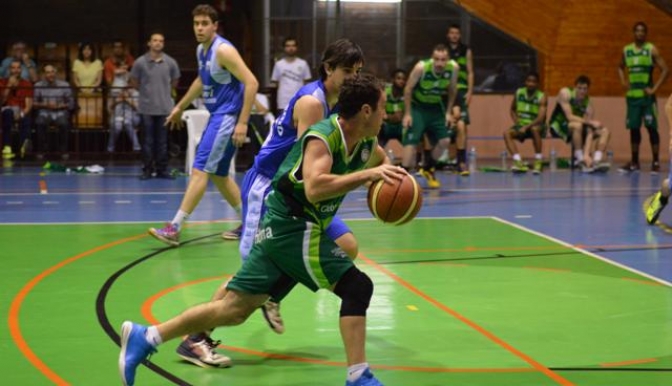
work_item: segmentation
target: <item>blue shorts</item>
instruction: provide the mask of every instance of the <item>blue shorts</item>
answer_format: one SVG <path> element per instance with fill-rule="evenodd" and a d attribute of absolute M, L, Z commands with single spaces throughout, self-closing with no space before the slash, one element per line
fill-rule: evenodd
<path fill-rule="evenodd" d="M 194 161 L 193 168 L 209 174 L 213 174 L 219 176 L 228 176 L 229 169 L 231 161 L 235 153 L 236 149 L 231 140 L 231 138 L 237 122 L 237 115 L 220 114 L 216 115 L 211 115 L 201 140 L 197 147 Z"/>
<path fill-rule="evenodd" d="M 265 176 L 257 172 L 256 168 L 253 166 L 245 174 L 241 187 L 242 211 L 242 223 L 243 227 L 239 247 L 242 260 L 246 260 L 254 243 L 255 236 L 261 220 L 266 212 L 265 198 L 271 190 L 272 179 Z M 340 217 L 335 216 L 325 232 L 328 237 L 334 241 L 346 233 L 352 233 L 351 229 L 346 225 Z"/>

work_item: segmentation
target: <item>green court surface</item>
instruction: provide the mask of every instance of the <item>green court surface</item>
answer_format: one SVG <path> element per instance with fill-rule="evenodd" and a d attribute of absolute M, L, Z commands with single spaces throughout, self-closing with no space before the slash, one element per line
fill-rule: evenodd
<path fill-rule="evenodd" d="M 563 243 L 494 218 L 455 218 L 451 219 L 419 219 L 399 228 L 368 220 L 349 222 L 360 243 L 359 267 L 373 278 L 376 290 L 368 312 L 367 359 L 384 385 L 544 385 L 629 386 L 672 385 L 672 289 L 663 283 L 606 262 Z M 240 266 L 236 243 L 222 241 L 218 234 L 229 225 L 218 223 L 193 224 L 183 232 L 184 245 L 175 249 L 166 248 L 145 234 L 148 224 L 0 225 L 4 277 L 0 284 L 0 296 L 7 325 L 0 334 L 2 385 L 117 385 L 117 346 L 114 339 L 123 320 L 147 323 L 166 320 L 190 305 L 206 301 L 217 286 Z M 235 361 L 231 369 L 202 369 L 183 362 L 174 354 L 177 342 L 165 343 L 151 360 L 157 372 L 144 367 L 138 369 L 137 385 L 343 385 L 345 377 L 344 355 L 338 330 L 339 299 L 324 290 L 316 294 L 299 287 L 282 304 L 287 333 L 274 335 L 257 312 L 242 326 L 216 330 L 214 337 L 223 341 L 222 347 Z"/>

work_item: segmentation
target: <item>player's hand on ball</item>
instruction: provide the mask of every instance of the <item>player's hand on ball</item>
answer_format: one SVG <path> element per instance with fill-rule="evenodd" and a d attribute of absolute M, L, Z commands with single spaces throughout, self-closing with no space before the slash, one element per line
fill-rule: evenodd
<path fill-rule="evenodd" d="M 387 183 L 393 184 L 395 180 L 401 180 L 407 173 L 404 169 L 398 166 L 387 164 L 382 164 L 377 167 L 370 169 L 372 175 L 369 181 L 374 182 L 382 179 Z"/>

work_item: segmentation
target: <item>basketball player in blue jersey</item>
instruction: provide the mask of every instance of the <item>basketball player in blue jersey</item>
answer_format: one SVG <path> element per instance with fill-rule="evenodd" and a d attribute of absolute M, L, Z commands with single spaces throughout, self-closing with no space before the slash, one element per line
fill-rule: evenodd
<path fill-rule="evenodd" d="M 666 102 L 665 111 L 667 116 L 670 133 L 669 154 L 669 160 L 668 177 L 662 183 L 661 190 L 656 193 L 647 200 L 648 203 L 645 209 L 645 213 L 648 224 L 652 225 L 656 223 L 662 211 L 668 203 L 670 197 L 672 192 L 672 93 Z"/>
<path fill-rule="evenodd" d="M 172 246 L 179 246 L 179 237 L 183 222 L 189 217 L 200 201 L 207 187 L 208 179 L 212 181 L 225 199 L 240 216 L 241 210 L 240 191 L 235 181 L 228 176 L 230 163 L 236 149 L 244 144 L 248 127 L 248 121 L 258 88 L 258 82 L 243 60 L 234 46 L 216 33 L 218 26 L 218 13 L 211 5 L 199 5 L 193 11 L 193 28 L 198 42 L 197 57 L 199 68 L 199 76 L 195 79 L 185 95 L 178 103 L 167 118 L 167 124 L 171 126 L 182 126 L 182 112 L 197 98 L 202 96 L 206 106 L 211 115 L 196 152 L 191 178 L 181 204 L 173 220 L 160 229 L 150 228 L 149 233 L 159 240 Z M 239 239 L 241 228 L 221 234 L 224 239 Z"/>

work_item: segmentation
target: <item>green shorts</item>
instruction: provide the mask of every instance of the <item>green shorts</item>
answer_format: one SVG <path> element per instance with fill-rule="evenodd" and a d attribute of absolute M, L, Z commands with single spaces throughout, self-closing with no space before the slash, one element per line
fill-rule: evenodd
<path fill-rule="evenodd" d="M 384 147 L 390 139 L 395 139 L 402 142 L 403 136 L 403 126 L 399 123 L 392 124 L 390 123 L 384 123 L 379 133 L 379 144 Z"/>
<path fill-rule="evenodd" d="M 421 107 L 417 105 L 413 105 L 411 112 L 413 125 L 406 132 L 402 142 L 404 146 L 410 145 L 414 146 L 422 142 L 423 135 L 427 135 L 431 142 L 435 143 L 439 140 L 450 136 L 446 127 L 445 118 L 445 111 L 439 107 Z"/>
<path fill-rule="evenodd" d="M 646 128 L 657 130 L 658 126 L 657 118 L 658 118 L 656 99 L 655 96 L 649 96 L 642 98 L 626 98 L 627 107 L 626 126 L 629 129 L 639 129 L 643 123 Z"/>
<path fill-rule="evenodd" d="M 549 124 L 551 137 L 556 138 L 561 138 L 564 142 L 569 143 L 572 141 L 572 133 L 569 128 L 569 122 L 565 121 L 561 123 L 557 121 L 554 121 Z M 582 141 L 585 141 L 585 138 L 591 127 L 587 124 L 583 124 L 582 129 Z"/>
<path fill-rule="evenodd" d="M 455 106 L 460 106 L 460 117 L 463 122 L 468 125 L 470 121 L 468 109 L 468 105 L 466 99 L 467 89 L 458 89 L 456 98 L 455 102 Z"/>
<path fill-rule="evenodd" d="M 527 139 L 531 139 L 533 138 L 532 129 L 526 130 L 525 132 L 521 132 L 520 130 L 522 126 L 523 125 L 515 124 L 508 130 L 517 132 L 516 133 L 516 137 L 515 137 L 518 141 L 523 142 Z M 541 129 L 541 135 L 542 139 L 546 137 L 546 131 L 547 129 L 545 124 L 540 124 L 542 125 L 539 125 Z"/>
<path fill-rule="evenodd" d="M 329 288 L 339 281 L 344 273 L 354 266 L 353 262 L 341 248 L 329 237 L 319 225 L 299 218 L 287 218 L 268 212 L 264 218 L 256 237 L 254 245 L 246 261 L 228 284 L 227 288 L 250 294 L 270 294 L 277 302 L 283 299 L 291 290 L 296 282 L 301 283 L 313 291 L 323 288 Z"/>

